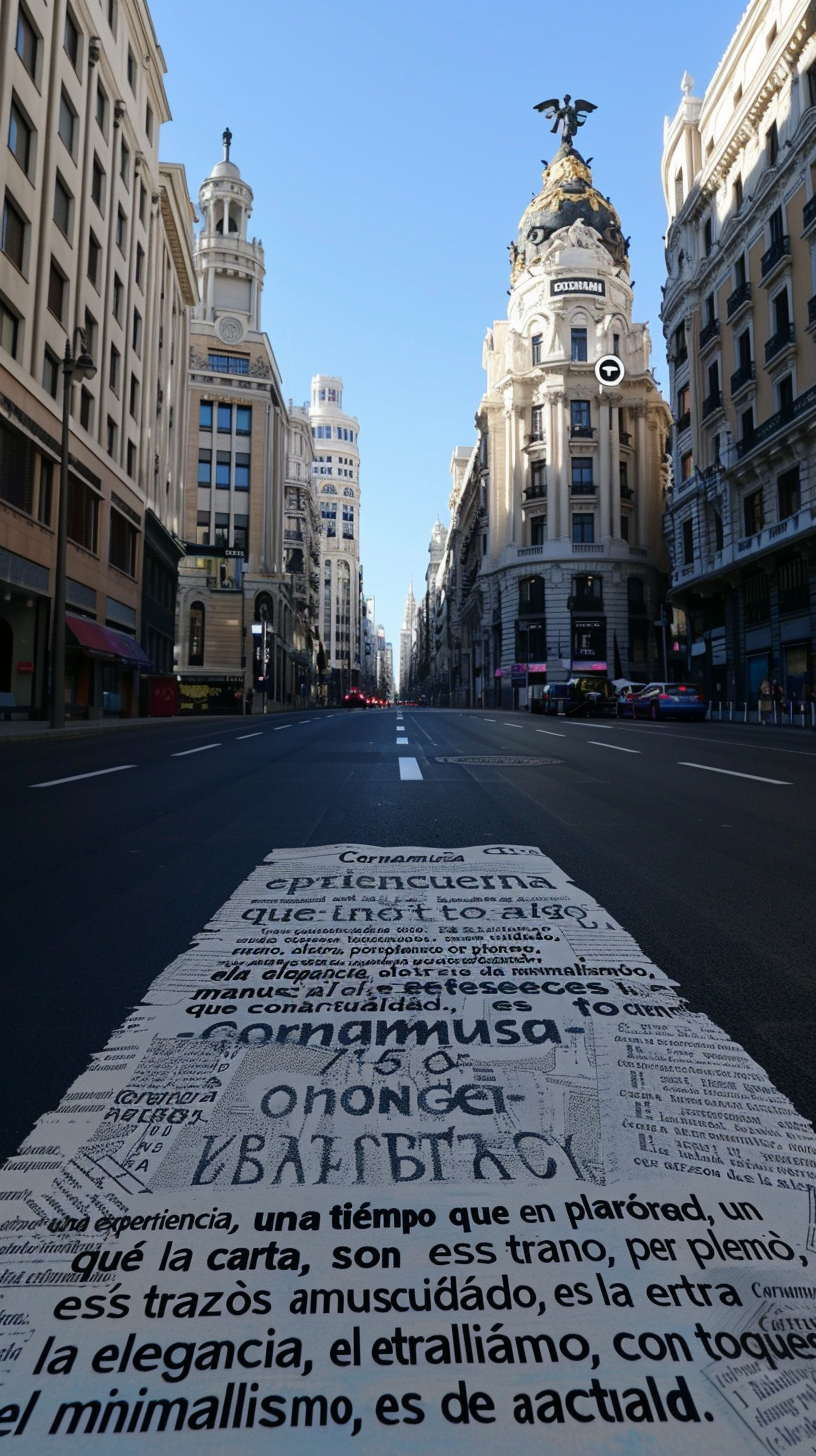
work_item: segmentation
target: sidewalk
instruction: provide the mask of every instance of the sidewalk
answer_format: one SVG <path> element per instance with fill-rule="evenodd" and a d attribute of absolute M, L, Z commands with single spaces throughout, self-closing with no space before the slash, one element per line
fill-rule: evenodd
<path fill-rule="evenodd" d="M 203 727 L 216 721 L 220 724 L 244 721 L 262 716 L 261 712 L 254 712 L 242 718 L 236 714 L 214 714 L 210 716 L 202 714 L 168 717 L 139 717 L 123 719 L 118 718 L 83 720 L 66 723 L 62 729 L 54 730 L 44 721 L 17 720 L 5 721 L 0 720 L 0 743 L 21 742 L 37 740 L 51 741 L 130 730 L 137 728 L 159 728 L 166 725 L 197 724 Z M 276 712 L 302 711 L 287 707 Z"/>

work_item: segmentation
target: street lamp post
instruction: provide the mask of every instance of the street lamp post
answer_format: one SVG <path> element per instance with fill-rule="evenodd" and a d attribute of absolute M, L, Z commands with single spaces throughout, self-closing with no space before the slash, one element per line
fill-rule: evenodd
<path fill-rule="evenodd" d="M 75 378 L 80 380 L 93 378 L 98 371 L 87 351 L 87 342 L 84 329 L 78 329 L 82 347 L 78 358 L 73 358 L 70 338 L 66 343 L 63 365 L 63 405 L 56 549 L 51 647 L 51 683 L 50 728 L 63 729 L 65 722 L 66 565 L 68 473 L 69 457 L 71 388 Z"/>

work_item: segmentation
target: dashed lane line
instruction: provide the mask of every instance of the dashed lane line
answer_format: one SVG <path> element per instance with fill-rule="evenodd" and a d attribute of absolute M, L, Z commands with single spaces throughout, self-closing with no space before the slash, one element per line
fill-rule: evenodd
<path fill-rule="evenodd" d="M 212 744 L 203 745 L 189 750 L 181 751 L 171 755 L 174 757 L 180 757 L 198 753 L 222 746 L 220 743 L 210 743 Z"/>
<path fill-rule="evenodd" d="M 408 736 L 396 737 L 396 743 L 399 747 L 399 745 L 407 745 L 409 741 Z"/>
<path fill-rule="evenodd" d="M 587 740 L 587 743 L 593 746 L 600 746 L 615 751 L 639 755 L 642 751 L 625 748 L 614 744 L 593 740 Z"/>
<path fill-rule="evenodd" d="M 51 787 L 113 773 L 135 768 L 134 764 L 125 764 L 90 772 L 83 773 L 50 781 L 46 781 L 31 785 L 32 788 L 42 788 Z"/>
<path fill-rule="evenodd" d="M 423 776 L 416 757 L 401 756 L 398 761 L 399 763 L 400 779 L 404 781 L 413 780 L 422 780 Z"/>
<path fill-rule="evenodd" d="M 280 725 L 274 728 L 272 731 L 283 731 L 291 727 L 291 724 L 286 724 L 284 725 Z"/>
<path fill-rule="evenodd" d="M 567 735 L 550 730 L 546 730 L 536 729 L 535 731 L 540 734 L 544 734 L 546 736 L 553 736 L 561 738 L 565 738 Z"/>
<path fill-rule="evenodd" d="M 785 786 L 792 786 L 790 781 L 783 781 L 772 778 L 739 772 L 686 761 L 678 761 L 678 766 L 686 766 L 706 771 L 774 785 Z"/>
<path fill-rule="evenodd" d="M 262 731 L 261 730 L 249 734 L 237 735 L 237 741 L 241 741 L 259 736 L 262 736 Z"/>

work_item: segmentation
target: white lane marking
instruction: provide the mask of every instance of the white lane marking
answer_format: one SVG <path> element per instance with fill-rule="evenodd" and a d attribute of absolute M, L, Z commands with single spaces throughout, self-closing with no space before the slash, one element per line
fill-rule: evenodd
<path fill-rule="evenodd" d="M 307 724 L 313 722 L 313 718 L 308 720 L 298 720 L 299 725 Z"/>
<path fill-rule="evenodd" d="M 546 730 L 536 729 L 535 732 L 549 736 L 554 736 L 562 738 L 566 737 L 566 734 L 554 732 L 550 730 Z"/>
<path fill-rule="evenodd" d="M 599 746 L 616 751 L 639 755 L 642 751 L 638 750 L 633 750 L 609 743 L 593 740 L 587 740 L 588 744 L 595 746 Z"/>
<path fill-rule="evenodd" d="M 396 739 L 396 745 L 403 745 L 408 744 L 409 740 L 407 736 L 398 736 Z"/>
<path fill-rule="evenodd" d="M 508 726 L 512 728 L 522 729 L 526 725 L 508 722 L 504 722 L 502 726 Z"/>
<path fill-rule="evenodd" d="M 259 736 L 262 736 L 262 731 L 261 730 L 249 734 L 239 735 L 238 734 L 237 741 L 241 741 Z"/>
<path fill-rule="evenodd" d="M 75 775 L 51 781 L 45 781 L 29 786 L 33 788 L 42 788 L 56 786 L 72 782 L 135 768 L 134 764 L 126 764 L 100 770 Z"/>
<path fill-rule="evenodd" d="M 790 787 L 792 782 L 729 770 L 687 761 L 678 761 L 679 766 L 687 766 L 710 772 L 771 784 Z"/>
<path fill-rule="evenodd" d="M 273 729 L 273 731 L 283 731 L 288 728 L 292 726 L 290 723 L 285 725 L 281 725 Z"/>
<path fill-rule="evenodd" d="M 400 756 L 399 760 L 400 780 L 422 780 L 423 776 L 415 757 Z"/>
<path fill-rule="evenodd" d="M 495 720 L 490 718 L 486 718 L 482 721 L 493 723 L 494 723 L 498 720 Z"/>
<path fill-rule="evenodd" d="M 222 746 L 220 743 L 213 743 L 188 750 L 179 752 L 172 755 L 174 757 L 188 756 L 192 754 Z"/>

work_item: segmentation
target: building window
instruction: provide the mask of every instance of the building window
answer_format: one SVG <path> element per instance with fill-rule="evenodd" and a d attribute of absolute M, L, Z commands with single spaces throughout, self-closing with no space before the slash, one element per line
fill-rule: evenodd
<path fill-rule="evenodd" d="M 542 361 L 542 348 L 543 336 L 539 334 L 531 337 L 531 360 L 533 365 L 539 365 Z"/>
<path fill-rule="evenodd" d="M 126 471 L 129 476 L 136 477 L 137 446 L 134 441 L 128 439 L 126 451 Z"/>
<path fill-rule="evenodd" d="M 224 374 L 248 375 L 249 369 L 249 361 L 248 357 L 209 353 L 208 358 L 208 369 Z"/>
<path fill-rule="evenodd" d="M 532 517 L 530 524 L 530 544 L 534 546 L 540 546 L 545 544 L 547 538 L 546 527 L 546 516 L 540 515 Z"/>
<path fill-rule="evenodd" d="M 691 519 L 685 519 L 682 524 L 683 565 L 692 565 L 694 557 L 693 523 Z"/>
<path fill-rule="evenodd" d="M 2 224 L 0 235 L 0 249 L 22 273 L 24 266 L 27 222 L 25 218 L 12 201 L 7 191 L 4 202 Z"/>
<path fill-rule="evenodd" d="M 784 520 L 796 514 L 800 508 L 800 495 L 799 468 L 797 467 L 786 472 L 779 477 L 777 482 L 778 500 L 778 517 L 780 521 Z"/>
<path fill-rule="evenodd" d="M 573 494 L 590 494 L 594 492 L 593 471 L 592 459 L 584 458 L 573 458 L 571 462 L 571 486 Z"/>
<path fill-rule="evenodd" d="M 600 575 L 594 573 L 586 575 L 577 575 L 572 578 L 572 586 L 571 611 L 598 612 L 603 611 L 603 579 Z"/>
<path fill-rule="evenodd" d="M 571 360 L 574 362 L 586 362 L 588 357 L 587 348 L 587 328 L 573 328 L 571 331 Z"/>
<path fill-rule="evenodd" d="M 55 185 L 54 209 L 53 217 L 56 224 L 65 237 L 70 240 L 72 202 L 72 197 L 59 175 L 57 174 Z"/>
<path fill-rule="evenodd" d="M 139 216 L 140 222 L 145 225 L 146 211 L 147 191 L 143 183 L 140 183 L 139 192 Z"/>
<path fill-rule="evenodd" d="M 90 552 L 96 553 L 99 513 L 99 498 L 85 483 L 69 474 L 67 501 L 67 538 Z"/>
<path fill-rule="evenodd" d="M 87 276 L 95 289 L 99 292 L 99 261 L 102 255 L 102 249 L 91 232 L 87 236 Z"/>
<path fill-rule="evenodd" d="M 17 54 L 32 78 L 36 80 L 38 58 L 39 38 L 21 4 L 19 7 L 15 47 Z"/>
<path fill-rule="evenodd" d="M 0 346 L 13 358 L 17 358 L 18 353 L 20 330 L 20 317 L 0 296 Z"/>
<path fill-rule="evenodd" d="M 80 48 L 80 32 L 69 9 L 66 13 L 64 33 L 64 48 L 75 71 L 79 70 Z"/>
<path fill-rule="evenodd" d="M 142 316 L 138 310 L 134 309 L 133 313 L 132 330 L 132 348 L 137 355 L 141 355 L 142 337 Z"/>
<path fill-rule="evenodd" d="M 246 436 L 250 435 L 252 422 L 252 406 L 236 406 L 236 415 L 235 432 L 237 435 Z"/>
<path fill-rule="evenodd" d="M 712 223 L 711 216 L 705 219 L 703 234 L 703 245 L 705 257 L 709 255 L 712 247 Z"/>
<path fill-rule="evenodd" d="M 125 251 L 127 218 L 120 205 L 117 210 L 116 230 L 115 237 L 116 243 L 123 255 Z"/>
<path fill-rule="evenodd" d="M 753 407 L 748 408 L 740 414 L 741 436 L 741 441 L 746 444 L 749 444 L 754 434 L 754 414 Z"/>
<path fill-rule="evenodd" d="M 56 399 L 58 392 L 60 372 L 60 360 L 52 350 L 46 346 L 44 359 L 43 380 L 43 386 L 52 398 Z"/>
<path fill-rule="evenodd" d="M 33 131 L 15 97 L 11 102 L 8 142 L 9 148 L 24 172 L 28 175 L 30 167 Z"/>
<path fill-rule="evenodd" d="M 807 611 L 809 603 L 809 577 L 807 561 L 800 557 L 780 563 L 778 570 L 778 597 L 779 613 L 784 614 Z"/>
<path fill-rule="evenodd" d="M 217 408 L 217 428 L 219 433 L 231 434 L 232 426 L 232 406 L 227 404 L 219 404 Z"/>
<path fill-rule="evenodd" d="M 208 487 L 211 485 L 212 470 L 212 452 L 209 450 L 200 450 L 198 457 L 198 485 Z"/>
<path fill-rule="evenodd" d="M 134 275 L 135 281 L 138 287 L 143 290 L 143 277 L 145 254 L 141 244 L 137 244 L 136 251 Z"/>
<path fill-rule="evenodd" d="M 105 172 L 96 154 L 94 154 L 92 165 L 91 196 L 99 211 L 104 213 L 104 190 Z"/>
<path fill-rule="evenodd" d="M 136 575 L 137 530 L 134 524 L 116 510 L 112 508 L 110 515 L 109 561 L 111 565 L 132 577 Z"/>
<path fill-rule="evenodd" d="M 107 417 L 107 453 L 111 458 L 116 459 L 118 450 L 118 428 L 114 419 L 110 416 Z"/>
<path fill-rule="evenodd" d="M 61 323 L 63 320 L 67 288 L 67 280 L 52 257 L 50 266 L 48 290 L 48 309 Z"/>
<path fill-rule="evenodd" d="M 122 141 L 120 152 L 120 174 L 122 182 L 127 186 L 129 178 L 130 150 L 124 141 Z"/>
<path fill-rule="evenodd" d="M 131 416 L 138 421 L 139 415 L 140 385 L 139 380 L 135 374 L 131 374 L 130 379 L 129 404 L 129 409 Z"/>
<path fill-rule="evenodd" d="M 619 463 L 619 477 L 621 496 L 625 499 L 629 498 L 630 492 L 628 478 L 628 462 L 622 459 Z"/>
<path fill-rule="evenodd" d="M 594 513 L 573 513 L 572 520 L 572 542 L 578 544 L 586 544 L 594 542 Z"/>
<path fill-rule="evenodd" d="M 130 87 L 135 93 L 136 79 L 136 62 L 132 49 L 128 46 L 127 57 L 127 79 Z"/>
<path fill-rule="evenodd" d="M 248 490 L 250 482 L 250 457 L 249 453 L 241 453 L 237 452 L 235 456 L 234 479 L 234 486 L 235 490 Z"/>
<path fill-rule="evenodd" d="M 16 509 L 32 515 L 34 500 L 34 476 L 35 454 L 33 444 L 27 437 L 8 427 L 0 420 L 0 498 Z"/>
<path fill-rule="evenodd" d="M 781 205 L 771 213 L 768 221 L 769 233 L 769 239 L 771 247 L 781 242 L 784 235 L 784 222 Z"/>
<path fill-rule="evenodd" d="M 107 115 L 108 101 L 107 96 L 102 85 L 98 81 L 96 95 L 96 109 L 95 111 L 97 123 L 101 130 L 105 133 L 107 125 Z"/>
<path fill-rule="evenodd" d="M 93 397 L 88 389 L 83 385 L 80 391 L 80 423 L 83 429 L 90 433 L 93 427 Z"/>
<path fill-rule="evenodd" d="M 152 144 L 153 140 L 153 114 L 152 109 L 149 104 L 146 104 L 145 117 L 145 129 L 148 141 Z"/>
<path fill-rule="evenodd" d="M 624 513 L 621 517 L 620 522 L 620 539 L 628 543 L 630 539 L 630 519 L 628 514 Z"/>
<path fill-rule="evenodd" d="M 202 666 L 204 661 L 205 627 L 205 611 L 204 604 L 200 601 L 192 603 L 189 614 L 188 635 L 188 666 Z"/>
<path fill-rule="evenodd" d="M 119 391 L 120 371 L 120 361 L 121 357 L 118 349 L 111 343 L 109 365 L 109 388 L 118 396 Z"/>
<path fill-rule="evenodd" d="M 682 208 L 684 199 L 684 191 L 683 172 L 681 168 L 676 174 L 674 182 L 675 204 L 677 212 Z"/>
<path fill-rule="evenodd" d="M 211 401 L 201 401 L 199 407 L 199 429 L 203 432 L 211 432 L 213 423 L 213 406 Z"/>
<path fill-rule="evenodd" d="M 519 584 L 518 611 L 518 617 L 539 616 L 545 614 L 545 582 L 542 576 L 534 576 L 520 579 Z"/>
<path fill-rule="evenodd" d="M 42 525 L 51 526 L 54 473 L 54 463 L 41 455 L 40 460 L 40 479 L 37 512 L 37 519 Z"/>
<path fill-rule="evenodd" d="M 761 488 L 748 494 L 743 501 L 745 536 L 748 537 L 758 533 L 762 530 L 764 523 L 763 494 Z"/>
<path fill-rule="evenodd" d="M 58 133 L 70 155 L 73 157 L 77 116 L 64 90 L 61 93 L 58 126 Z"/>
<path fill-rule="evenodd" d="M 733 191 L 734 207 L 737 212 L 741 209 L 743 202 L 743 183 L 741 174 L 738 174 L 733 185 Z"/>
<path fill-rule="evenodd" d="M 744 600 L 744 617 L 746 626 L 757 625 L 770 620 L 770 584 L 768 575 L 763 571 L 745 578 L 743 586 Z"/>
<path fill-rule="evenodd" d="M 673 361 L 676 367 L 685 362 L 688 356 L 685 323 L 681 323 L 675 331 L 673 336 L 674 354 Z"/>
<path fill-rule="evenodd" d="M 682 481 L 688 481 L 691 477 L 694 469 L 692 452 L 686 452 L 681 457 L 681 468 L 680 472 Z"/>
<path fill-rule="evenodd" d="M 112 306 L 113 315 L 116 321 L 121 323 L 123 296 L 123 285 L 121 280 L 118 275 L 114 275 Z"/>
<path fill-rule="evenodd" d="M 230 482 L 230 451 L 216 451 L 216 479 L 215 483 L 217 488 L 229 488 Z"/>
<path fill-rule="evenodd" d="M 776 387 L 778 408 L 784 419 L 790 419 L 793 415 L 794 400 L 792 375 L 789 374 L 780 379 Z"/>
<path fill-rule="evenodd" d="M 531 429 L 530 438 L 532 442 L 544 440 L 544 407 L 541 405 L 532 406 L 531 417 Z"/>
<path fill-rule="evenodd" d="M 776 166 L 778 158 L 778 132 L 777 123 L 773 122 L 766 132 L 765 141 L 767 163 L 770 168 Z"/>
<path fill-rule="evenodd" d="M 588 400 L 570 400 L 570 412 L 571 434 L 575 436 L 581 436 L 586 437 L 591 435 L 590 416 L 590 405 Z"/>

